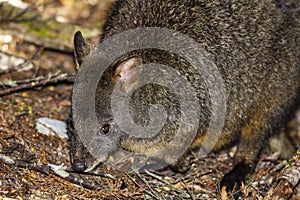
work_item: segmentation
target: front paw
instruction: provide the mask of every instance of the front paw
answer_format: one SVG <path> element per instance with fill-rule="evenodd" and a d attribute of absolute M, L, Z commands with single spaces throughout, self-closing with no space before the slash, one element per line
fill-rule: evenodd
<path fill-rule="evenodd" d="M 177 172 L 183 174 L 187 172 L 189 170 L 191 165 L 186 163 L 177 163 L 173 164 L 170 164 L 169 166 L 172 171 Z"/>
<path fill-rule="evenodd" d="M 227 192 L 233 195 L 234 199 L 239 199 L 240 195 L 241 197 L 240 188 L 242 183 L 245 179 L 248 174 L 252 172 L 252 168 L 251 165 L 248 165 L 244 163 L 240 163 L 236 165 L 235 166 L 229 173 L 228 173 L 224 176 L 220 184 L 220 189 L 223 190 L 221 189 L 225 186 Z"/>
<path fill-rule="evenodd" d="M 186 152 L 185 154 L 180 157 L 177 161 L 171 164 L 169 164 L 169 166 L 172 171 L 184 174 L 185 173 L 189 170 L 192 164 L 193 164 L 191 156 L 187 156 L 189 155 L 189 152 Z"/>

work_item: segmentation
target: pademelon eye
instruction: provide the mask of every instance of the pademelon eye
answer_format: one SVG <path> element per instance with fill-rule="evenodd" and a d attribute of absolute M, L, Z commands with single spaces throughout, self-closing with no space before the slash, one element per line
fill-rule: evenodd
<path fill-rule="evenodd" d="M 100 128 L 99 133 L 101 135 L 105 135 L 105 136 L 110 134 L 111 130 L 111 127 L 109 123 L 107 123 L 103 124 Z"/>

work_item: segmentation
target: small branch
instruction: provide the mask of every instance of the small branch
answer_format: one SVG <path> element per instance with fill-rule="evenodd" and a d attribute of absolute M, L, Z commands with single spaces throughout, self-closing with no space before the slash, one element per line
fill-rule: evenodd
<path fill-rule="evenodd" d="M 13 22 L 16 23 L 22 23 L 35 20 L 37 19 L 39 15 L 38 14 L 35 7 L 31 5 L 26 8 L 23 9 L 17 8 L 7 3 L 2 2 L 1 4 L 0 2 L 0 12 L 1 10 L 0 19 L 0 24 L 5 24 Z"/>
<path fill-rule="evenodd" d="M 32 81 L 29 83 L 24 84 L 20 85 L 5 89 L 0 91 L 0 96 L 4 96 L 12 93 L 17 92 L 28 89 L 32 89 L 38 87 L 56 83 L 61 82 L 71 82 L 71 83 L 75 81 L 75 76 L 73 75 L 62 74 L 58 75 L 50 76 L 49 78 L 37 81 Z"/>
<path fill-rule="evenodd" d="M 143 178 L 137 173 L 136 172 L 137 177 L 145 183 L 149 190 L 150 191 L 145 190 L 145 192 L 153 198 L 156 199 L 162 199 L 158 197 L 156 193 L 149 184 L 148 181 L 147 181 Z"/>
<path fill-rule="evenodd" d="M 40 54 L 40 53 L 43 48 L 42 47 L 38 47 L 33 56 L 28 60 L 26 60 L 23 58 L 13 55 L 0 51 L 0 57 L 4 57 L 4 59 L 8 59 L 8 65 L 3 68 L 7 68 L 8 69 L 0 70 L 0 75 L 7 73 L 10 73 L 15 71 L 19 71 L 19 72 L 23 70 L 24 68 L 28 68 L 30 66 L 34 66 L 33 62 L 35 61 Z M 11 66 L 10 65 L 9 63 L 12 62 L 12 63 L 19 62 L 20 62 L 21 59 L 23 62 L 19 64 Z"/>
<path fill-rule="evenodd" d="M 11 157 L 1 154 L 0 155 L 0 163 L 2 163 L 28 169 L 40 172 L 47 174 L 53 174 L 62 178 L 65 180 L 77 185 L 79 185 L 87 189 L 95 190 L 97 189 L 101 189 L 101 187 L 84 181 L 84 180 L 77 178 L 65 171 L 67 167 L 60 165 L 62 166 L 53 165 L 47 164 L 49 165 L 37 163 L 30 163 L 25 161 L 13 159 Z"/>
<path fill-rule="evenodd" d="M 182 189 L 175 187 L 174 182 L 171 183 L 167 181 L 162 177 L 147 170 L 145 170 L 145 173 L 149 176 L 156 179 L 161 183 L 164 185 L 168 186 L 168 188 L 172 188 L 175 193 L 176 191 L 176 196 L 181 197 L 183 198 L 181 199 L 188 198 L 193 200 L 195 199 L 194 194 L 190 190 L 187 185 L 186 181 L 183 179 L 181 179 L 181 182 L 186 186 Z"/>

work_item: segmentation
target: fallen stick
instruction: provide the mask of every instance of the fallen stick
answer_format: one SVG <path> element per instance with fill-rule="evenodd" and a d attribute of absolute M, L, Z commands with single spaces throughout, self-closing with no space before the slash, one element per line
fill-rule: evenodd
<path fill-rule="evenodd" d="M 56 75 L 40 80 L 36 81 L 36 80 L 29 83 L 19 85 L 4 89 L 0 91 L 0 96 L 4 96 L 12 93 L 17 92 L 28 89 L 32 89 L 38 87 L 56 83 L 61 82 L 71 82 L 71 83 L 75 81 L 75 75 L 59 74 L 61 75 Z"/>
<path fill-rule="evenodd" d="M 32 170 L 40 172 L 47 174 L 53 174 L 60 177 L 69 182 L 83 187 L 87 189 L 95 190 L 98 189 L 103 189 L 98 185 L 94 185 L 96 184 L 89 183 L 72 175 L 65 170 L 67 170 L 66 166 L 62 165 L 43 164 L 39 163 L 32 163 L 20 160 L 14 159 L 10 157 L 3 154 L 0 154 L 0 162 L 9 165 L 11 165 Z"/>

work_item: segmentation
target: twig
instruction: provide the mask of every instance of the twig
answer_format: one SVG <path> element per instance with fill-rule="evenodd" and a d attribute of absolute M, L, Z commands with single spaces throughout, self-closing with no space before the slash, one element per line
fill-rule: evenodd
<path fill-rule="evenodd" d="M 48 78 L 46 78 L 42 80 L 37 81 L 33 81 L 29 83 L 20 85 L 5 89 L 0 91 L 0 96 L 8 95 L 9 94 L 20 91 L 28 89 L 32 89 L 38 87 L 56 83 L 61 82 L 74 82 L 75 78 L 75 76 L 73 75 L 62 74 L 60 75 L 51 76 Z"/>
<path fill-rule="evenodd" d="M 140 174 L 136 173 L 137 177 L 144 182 L 149 189 L 151 191 L 146 191 L 148 190 L 144 191 L 151 196 L 156 199 L 162 199 L 160 198 L 156 195 L 156 193 L 145 179 L 140 176 Z"/>
<path fill-rule="evenodd" d="M 47 165 L 39 163 L 32 163 L 20 160 L 12 159 L 11 157 L 1 154 L 0 155 L 0 162 L 9 165 L 11 165 L 32 170 L 40 172 L 47 174 L 53 174 L 58 176 L 64 179 L 65 180 L 77 185 L 79 185 L 87 189 L 91 189 L 93 190 L 97 189 L 101 189 L 101 187 L 84 181 L 84 180 L 77 178 L 65 171 L 65 167 L 63 166 L 52 165 L 50 164 Z"/>
<path fill-rule="evenodd" d="M 190 191 L 190 190 L 187 186 L 187 184 L 185 180 L 183 178 L 182 180 L 186 187 L 185 188 L 191 199 L 191 200 L 195 200 L 195 197 L 192 191 Z"/>
<path fill-rule="evenodd" d="M 10 73 L 16 71 L 21 71 L 25 68 L 26 68 L 31 65 L 34 66 L 34 65 L 33 61 L 37 58 L 40 53 L 40 51 L 44 48 L 40 47 L 35 51 L 35 52 L 33 56 L 28 60 L 21 63 L 17 65 L 10 66 L 6 69 L 2 70 L 0 70 L 0 75 L 7 73 Z M 0 57 L 4 56 L 5 57 L 9 57 L 9 59 L 19 59 L 26 60 L 23 58 L 21 58 L 17 56 L 13 55 L 0 51 Z"/>
<path fill-rule="evenodd" d="M 138 183 L 137 182 L 135 179 L 130 176 L 130 174 L 126 173 L 127 177 L 138 187 L 141 188 L 141 185 Z"/>
<path fill-rule="evenodd" d="M 165 180 L 161 177 L 147 170 L 145 170 L 145 173 L 150 176 L 156 179 L 162 183 L 167 185 L 168 186 L 172 188 L 179 194 L 183 195 L 190 196 L 191 199 L 194 199 L 189 192 L 190 191 L 186 192 L 184 191 L 175 187 L 174 184 L 171 183 Z M 187 187 L 186 190 L 188 190 Z"/>
<path fill-rule="evenodd" d="M 0 24 L 15 23 L 22 23 L 35 20 L 39 17 L 35 10 L 35 6 L 32 6 L 32 5 L 24 9 L 20 9 L 8 4 L 0 3 L 0 11 L 2 11 L 2 14 L 0 20 Z"/>

